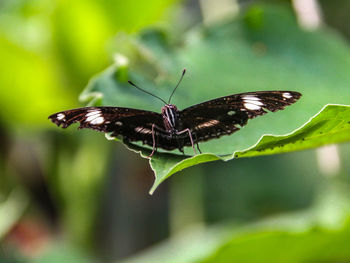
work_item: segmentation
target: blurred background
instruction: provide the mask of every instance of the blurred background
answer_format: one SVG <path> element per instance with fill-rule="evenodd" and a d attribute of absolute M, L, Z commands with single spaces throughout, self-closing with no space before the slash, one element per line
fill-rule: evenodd
<path fill-rule="evenodd" d="M 48 121 L 47 116 L 61 110 L 82 106 L 77 98 L 92 77 L 115 62 L 116 51 L 138 56 L 127 44 L 120 48 L 119 44 L 153 27 L 164 28 L 172 33 L 174 41 L 186 31 L 199 25 L 212 25 L 226 19 L 237 19 L 261 4 L 269 4 L 290 10 L 302 31 L 329 30 L 329 38 L 337 37 L 347 49 L 350 38 L 350 2 L 345 0 L 331 1 L 321 0 L 265 1 L 243 0 L 151 0 L 147 1 L 75 0 L 0 0 L 0 239 L 0 262 L 289 262 L 350 262 L 350 225 L 349 144 L 281 155 L 203 164 L 186 170 L 164 182 L 151 197 L 148 193 L 154 178 L 147 161 L 124 147 L 121 143 L 107 141 L 103 135 L 92 131 L 61 130 Z M 220 75 L 212 60 L 212 74 Z M 259 52 L 264 52 L 264 46 L 258 45 L 253 47 Z M 287 28 L 281 34 L 281 38 L 290 33 Z M 317 59 L 322 60 L 322 54 L 317 54 Z M 296 77 L 290 72 L 290 80 Z M 197 67 L 194 61 L 190 67 Z"/>

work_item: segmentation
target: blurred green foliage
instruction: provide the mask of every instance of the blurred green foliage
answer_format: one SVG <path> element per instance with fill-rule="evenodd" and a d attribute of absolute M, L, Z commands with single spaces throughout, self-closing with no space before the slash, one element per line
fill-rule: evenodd
<path fill-rule="evenodd" d="M 46 116 L 60 108 L 66 108 L 76 106 L 76 97 L 82 86 L 86 84 L 91 75 L 106 67 L 111 60 L 111 48 L 115 34 L 121 31 L 131 33 L 156 22 L 165 17 L 165 10 L 177 1 L 171 0 L 162 1 L 156 0 L 144 2 L 134 0 L 130 1 L 59 1 L 36 0 L 32 1 L 13 0 L 1 2 L 0 19 L 0 56 L 2 60 L 0 71 L 0 104 L 2 105 L 1 118 L 6 124 L 19 128 L 22 123 L 35 128 L 38 124 L 47 125 Z"/>

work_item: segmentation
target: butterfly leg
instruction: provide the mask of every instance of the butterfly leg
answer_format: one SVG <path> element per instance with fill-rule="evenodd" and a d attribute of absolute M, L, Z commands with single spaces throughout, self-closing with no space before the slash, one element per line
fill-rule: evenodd
<path fill-rule="evenodd" d="M 185 129 L 181 131 L 176 133 L 178 135 L 180 135 L 187 132 L 189 135 L 190 140 L 192 145 L 192 147 L 194 151 L 195 155 L 197 155 L 196 149 L 195 149 L 193 140 L 191 132 L 189 128 L 188 128 L 186 129 Z"/>
<path fill-rule="evenodd" d="M 184 156 L 185 154 L 185 153 L 183 149 L 184 148 L 179 148 L 179 150 Z"/>
<path fill-rule="evenodd" d="M 148 158 L 152 157 L 156 150 L 156 145 L 155 136 L 155 132 L 154 130 L 155 124 L 152 124 L 152 134 L 153 146 L 151 154 L 148 156 L 146 157 Z"/>
<path fill-rule="evenodd" d="M 199 143 L 198 142 L 196 133 L 194 133 L 195 138 L 196 146 L 200 154 L 202 153 L 199 147 Z"/>
<path fill-rule="evenodd" d="M 181 141 L 180 140 L 177 136 L 176 138 L 178 146 L 178 150 L 184 155 L 185 155 L 183 148 L 183 142 Z"/>
<path fill-rule="evenodd" d="M 202 153 L 199 147 L 199 145 L 197 141 L 196 144 L 198 150 L 200 154 Z"/>

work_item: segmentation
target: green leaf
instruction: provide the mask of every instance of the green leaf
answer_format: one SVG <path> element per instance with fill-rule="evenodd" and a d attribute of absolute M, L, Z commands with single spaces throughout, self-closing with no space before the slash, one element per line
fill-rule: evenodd
<path fill-rule="evenodd" d="M 243 224 L 223 224 L 209 227 L 204 230 L 193 228 L 174 238 L 165 241 L 123 261 L 123 263 L 164 262 L 175 262 L 179 263 L 186 262 L 243 262 L 286 262 L 290 263 L 299 262 L 347 262 L 350 258 L 350 252 L 348 248 L 350 227 L 349 220 L 345 220 L 345 222 L 336 228 L 330 228 L 319 223 L 312 212 L 310 210 L 281 216 L 278 216 L 253 223 Z M 171 260 L 169 260 L 169 255 L 172 255 Z"/>
<path fill-rule="evenodd" d="M 126 259 L 122 263 L 165 262 L 207 262 L 289 262 L 348 262 L 350 258 L 350 252 L 348 248 L 350 227 L 349 187 L 341 180 L 334 178 L 329 178 L 319 190 L 312 206 L 305 210 L 277 215 L 252 222 L 237 221 L 237 217 L 233 222 L 223 222 L 205 227 L 193 227 L 154 246 Z"/>
<path fill-rule="evenodd" d="M 325 29 L 314 32 L 305 32 L 300 29 L 291 10 L 277 6 L 254 6 L 238 19 L 208 27 L 201 26 L 193 29 L 184 35 L 180 46 L 178 38 L 170 37 L 170 33 L 160 30 L 149 30 L 136 37 L 130 37 L 129 42 L 132 70 L 126 62 L 121 66 L 118 62 L 94 78 L 82 94 L 81 99 L 88 103 L 98 105 L 116 105 L 124 107 L 131 107 L 159 112 L 162 105 L 158 100 L 139 91 L 127 84 L 126 76 L 146 90 L 167 99 L 185 66 L 189 71 L 173 98 L 173 103 L 181 109 L 200 102 L 222 96 L 242 92 L 264 90 L 293 90 L 301 92 L 303 96 L 300 101 L 282 111 L 268 114 L 250 121 L 248 125 L 232 135 L 199 144 L 203 154 L 195 156 L 191 147 L 185 149 L 186 156 L 181 155 L 179 151 L 166 152 L 160 150 L 149 160 L 156 177 L 151 194 L 160 183 L 174 173 L 186 168 L 200 163 L 217 160 L 229 160 L 234 157 L 244 157 L 287 152 L 315 147 L 326 144 L 348 141 L 350 137 L 346 135 L 348 117 L 348 106 L 327 106 L 320 115 L 301 129 L 290 134 L 295 129 L 302 126 L 326 104 L 335 103 L 348 103 L 348 87 L 350 83 L 350 51 L 345 41 L 333 33 Z M 151 152 L 137 144 L 128 146 L 141 152 L 144 157 Z M 266 136 L 257 144 L 260 137 L 267 134 L 282 135 L 289 134 L 285 137 L 277 136 Z M 315 135 L 321 131 L 323 135 Z"/>
<path fill-rule="evenodd" d="M 299 262 L 334 262 L 347 261 L 350 257 L 350 253 L 345 244 L 349 242 L 349 227 L 345 230 L 330 230 L 320 228 L 310 229 L 306 232 L 296 233 L 278 230 L 272 231 L 263 231 L 249 234 L 244 236 L 238 237 L 233 240 L 220 250 L 211 258 L 202 262 L 235 262 L 236 260 L 240 262 L 284 262 L 288 263 Z M 250 253 L 253 249 L 254 253 Z"/>
<path fill-rule="evenodd" d="M 187 158 L 169 154 L 159 154 L 152 158 L 150 162 L 152 168 L 155 173 L 156 179 L 150 193 L 152 194 L 159 185 L 163 181 L 173 174 L 186 168 L 200 163 L 218 160 L 228 161 L 234 158 L 260 156 L 263 155 L 276 154 L 308 149 L 318 147 L 326 144 L 346 142 L 350 140 L 350 106 L 334 105 L 328 105 L 308 121 L 305 125 L 289 134 L 284 136 L 274 135 L 265 135 L 259 140 L 257 144 L 250 148 L 242 151 L 237 151 L 232 154 L 226 155 L 202 154 Z"/>
<path fill-rule="evenodd" d="M 315 205 L 309 209 L 302 212 L 292 213 L 247 225 L 241 228 L 228 239 L 221 244 L 211 255 L 198 262 L 266 262 L 284 262 L 288 263 L 301 262 L 348 262 L 350 258 L 350 251 L 346 248 L 350 240 L 349 195 L 348 187 L 344 187 L 344 182 L 328 181 L 328 185 L 323 189 L 321 198 L 316 199 Z M 331 209 L 334 214 L 330 215 L 323 212 L 328 211 Z M 334 204 L 335 199 L 339 204 L 336 208 Z"/>
<path fill-rule="evenodd" d="M 275 154 L 308 149 L 318 147 L 327 144 L 346 142 L 350 140 L 350 106 L 342 105 L 327 105 L 317 114 L 312 118 L 302 127 L 287 135 L 278 136 L 270 135 L 264 135 L 255 146 L 243 151 L 235 152 L 235 157 L 249 157 L 262 155 Z"/>

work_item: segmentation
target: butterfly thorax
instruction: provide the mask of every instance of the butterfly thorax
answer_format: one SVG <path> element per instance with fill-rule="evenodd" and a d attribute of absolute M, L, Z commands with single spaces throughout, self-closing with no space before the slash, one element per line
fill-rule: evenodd
<path fill-rule="evenodd" d="M 179 112 L 176 106 L 171 104 L 167 104 L 161 109 L 164 125 L 166 130 L 171 133 L 176 133 L 177 131 L 178 122 Z"/>

